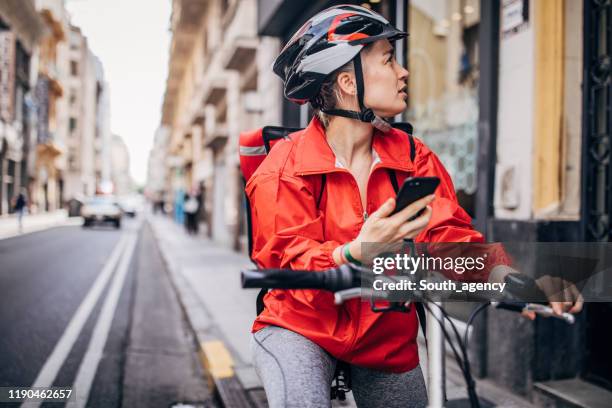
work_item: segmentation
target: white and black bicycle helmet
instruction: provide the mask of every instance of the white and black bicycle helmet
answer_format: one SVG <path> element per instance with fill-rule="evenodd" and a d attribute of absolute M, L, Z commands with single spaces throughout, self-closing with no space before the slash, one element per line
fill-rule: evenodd
<path fill-rule="evenodd" d="M 374 114 L 372 110 L 364 106 L 364 84 L 360 52 L 366 45 L 385 38 L 392 42 L 405 37 L 409 34 L 395 28 L 381 15 L 366 8 L 353 5 L 339 5 L 322 11 L 311 18 L 293 35 L 274 62 L 273 70 L 284 81 L 284 95 L 290 100 L 301 105 L 310 101 L 318 95 L 322 84 L 330 74 L 353 59 L 357 86 L 357 96 L 360 112 L 338 109 L 329 109 L 323 110 L 325 114 L 345 117 L 371 123 L 378 129 L 386 133 L 390 128 L 388 122 Z"/>

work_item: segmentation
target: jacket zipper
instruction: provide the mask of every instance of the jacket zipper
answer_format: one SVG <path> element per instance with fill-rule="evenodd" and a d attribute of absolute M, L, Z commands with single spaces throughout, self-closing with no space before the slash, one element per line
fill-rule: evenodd
<path fill-rule="evenodd" d="M 349 174 L 354 180 L 357 187 L 359 193 L 359 188 L 356 180 L 351 172 L 344 168 L 336 168 L 328 173 L 337 172 L 344 172 Z M 368 188 L 371 176 L 380 166 L 380 163 L 375 164 L 370 173 L 366 185 L 366 205 L 367 203 L 367 196 Z M 370 215 L 368 213 L 361 202 L 361 197 L 359 197 L 359 203 L 361 210 L 364 223 Z M 319 174 L 319 172 L 304 172 L 297 174 L 301 176 L 312 174 Z M 398 169 L 392 168 L 399 171 L 403 169 Z"/>

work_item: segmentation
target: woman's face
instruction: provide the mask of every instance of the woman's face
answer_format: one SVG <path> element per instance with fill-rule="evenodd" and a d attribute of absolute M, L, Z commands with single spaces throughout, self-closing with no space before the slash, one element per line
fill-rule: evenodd
<path fill-rule="evenodd" d="M 408 71 L 398 64 L 394 55 L 394 49 L 391 44 L 386 38 L 375 42 L 362 52 L 362 59 L 365 93 L 365 106 L 370 108 L 378 115 L 384 117 L 392 117 L 403 111 L 406 107 L 407 92 L 406 85 L 406 81 L 408 77 Z"/>

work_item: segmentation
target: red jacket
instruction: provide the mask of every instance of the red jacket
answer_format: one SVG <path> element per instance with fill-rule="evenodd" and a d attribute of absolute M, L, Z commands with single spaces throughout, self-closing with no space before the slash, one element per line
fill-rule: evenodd
<path fill-rule="evenodd" d="M 259 267 L 322 270 L 337 266 L 331 254 L 335 248 L 356 238 L 365 219 L 357 183 L 347 169 L 335 166 L 335 157 L 327 142 L 322 124 L 315 117 L 304 130 L 277 144 L 247 183 L 246 189 L 252 208 L 253 234 L 253 258 Z M 284 327 L 307 337 L 338 359 L 361 366 L 393 372 L 405 372 L 417 366 L 418 356 L 416 340 L 418 325 L 414 307 L 410 313 L 391 312 L 373 313 L 368 303 L 353 299 L 340 306 L 334 304 L 332 293 L 320 290 L 273 290 L 264 297 L 265 309 L 255 320 L 252 331 L 257 331 L 268 325 Z M 380 160 L 374 165 L 367 184 L 367 214 L 373 212 L 395 193 L 386 168 L 395 170 L 400 181 L 409 176 L 438 176 L 441 180 L 432 205 L 432 217 L 427 227 L 416 237 L 415 242 L 484 242 L 483 236 L 472 228 L 470 216 L 458 205 L 451 179 L 436 155 L 416 138 L 416 159 L 411 163 L 407 135 L 399 130 L 393 129 L 385 135 L 375 130 L 372 145 Z M 326 182 L 319 208 L 317 202 L 321 188 L 322 174 L 326 174 Z"/>

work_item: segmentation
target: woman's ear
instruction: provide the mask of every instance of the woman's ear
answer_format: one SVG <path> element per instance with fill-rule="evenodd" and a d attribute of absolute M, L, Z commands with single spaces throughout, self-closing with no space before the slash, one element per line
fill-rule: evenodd
<path fill-rule="evenodd" d="M 343 72 L 338 75 L 337 80 L 337 86 L 341 93 L 346 95 L 355 96 L 357 92 L 355 79 L 353 74 L 349 72 Z"/>

